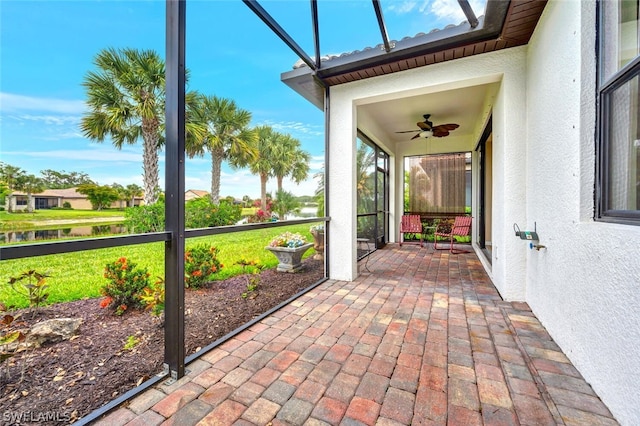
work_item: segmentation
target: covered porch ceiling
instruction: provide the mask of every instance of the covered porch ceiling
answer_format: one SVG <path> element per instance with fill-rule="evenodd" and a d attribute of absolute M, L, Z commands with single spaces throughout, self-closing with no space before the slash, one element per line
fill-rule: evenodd
<path fill-rule="evenodd" d="M 246 4 L 281 38 L 302 58 L 291 71 L 284 72 L 281 76 L 282 81 L 320 109 L 324 108 L 325 88 L 447 61 L 527 44 L 546 5 L 546 0 L 487 0 L 485 11 L 473 11 L 467 0 L 457 0 L 468 21 L 439 30 L 396 41 L 387 39 L 383 12 L 379 1 L 372 0 L 372 6 L 376 13 L 381 36 L 379 44 L 374 47 L 363 46 L 363 50 L 329 56 L 321 56 L 319 48 L 322 37 L 318 30 L 318 19 L 316 0 L 310 1 L 313 20 L 313 37 L 316 51 L 314 55 L 308 55 L 299 46 L 259 5 L 257 1 L 244 0 Z M 461 126 L 451 134 L 460 137 L 469 136 L 469 144 L 473 143 L 471 135 L 477 135 L 491 110 L 496 84 L 490 83 L 460 88 L 445 88 L 440 91 L 398 94 L 397 98 L 366 101 L 358 106 L 358 128 L 366 133 L 370 130 L 392 150 L 396 144 L 411 140 L 413 133 L 396 133 L 416 129 L 417 121 L 424 121 L 423 114 L 430 114 L 433 124 L 455 123 Z"/>

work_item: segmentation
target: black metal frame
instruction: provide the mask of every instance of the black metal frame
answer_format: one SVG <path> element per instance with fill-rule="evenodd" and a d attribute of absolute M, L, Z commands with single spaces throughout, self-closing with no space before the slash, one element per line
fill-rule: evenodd
<path fill-rule="evenodd" d="M 371 147 L 374 151 L 375 164 L 374 177 L 374 212 L 364 213 L 357 213 L 356 218 L 374 216 L 374 228 L 375 232 L 374 239 L 374 249 L 381 248 L 387 242 L 389 227 L 389 185 L 388 187 L 389 172 L 388 168 L 389 164 L 389 154 L 384 151 L 374 142 L 369 138 L 362 131 L 358 130 L 357 135 L 364 143 Z M 384 171 L 385 181 L 385 186 L 382 188 L 378 188 L 378 180 L 377 175 L 379 171 Z M 379 235 L 379 214 L 383 214 L 385 223 L 383 223 L 384 230 L 383 235 Z M 387 168 L 382 170 L 379 166 L 380 153 L 384 153 Z M 379 206 L 378 199 L 378 194 L 381 189 L 384 193 L 384 206 Z M 358 257 L 359 260 L 371 253 Z"/>
<path fill-rule="evenodd" d="M 633 225 L 640 225 L 640 210 L 615 210 L 609 208 L 609 188 L 610 172 L 609 168 L 610 150 L 610 126 L 612 115 L 612 110 L 611 106 L 612 96 L 616 90 L 636 77 L 640 78 L 640 56 L 637 57 L 605 82 L 601 80 L 603 75 L 601 62 L 602 52 L 605 48 L 601 31 L 597 31 L 597 42 L 597 84 L 596 109 L 597 113 L 596 122 L 596 178 L 594 195 L 595 199 L 594 219 L 599 221 Z M 604 14 L 602 10 L 602 2 L 597 2 L 597 22 L 600 29 L 604 29 Z"/>
<path fill-rule="evenodd" d="M 165 226 L 171 237 L 165 244 L 165 331 L 164 366 L 172 379 L 176 380 L 185 375 L 184 283 L 185 215 L 184 211 L 185 203 L 185 94 L 186 76 L 185 55 L 186 0 L 171 0 L 166 3 L 166 100 L 165 108 L 166 146 L 165 195 Z"/>

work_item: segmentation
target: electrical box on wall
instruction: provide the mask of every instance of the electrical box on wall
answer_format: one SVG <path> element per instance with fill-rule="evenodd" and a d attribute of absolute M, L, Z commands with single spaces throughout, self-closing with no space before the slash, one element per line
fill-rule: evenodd
<path fill-rule="evenodd" d="M 521 231 L 519 227 L 515 222 L 514 225 L 515 236 L 518 237 L 523 240 L 532 241 L 539 241 L 539 237 L 536 230 L 537 230 L 537 227 L 534 223 L 534 230 L 532 231 Z"/>
<path fill-rule="evenodd" d="M 539 241 L 539 238 L 537 232 L 533 231 L 520 231 L 515 234 L 518 236 L 523 240 Z"/>

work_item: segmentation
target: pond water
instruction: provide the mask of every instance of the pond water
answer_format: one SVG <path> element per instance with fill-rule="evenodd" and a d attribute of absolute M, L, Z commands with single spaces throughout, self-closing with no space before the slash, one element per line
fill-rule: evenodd
<path fill-rule="evenodd" d="M 77 226 L 66 228 L 35 230 L 18 230 L 4 231 L 0 232 L 0 244 L 14 243 L 19 242 L 42 241 L 57 239 L 74 238 L 92 236 L 100 236 L 126 233 L 127 231 L 123 224 L 111 224 L 111 225 Z"/>

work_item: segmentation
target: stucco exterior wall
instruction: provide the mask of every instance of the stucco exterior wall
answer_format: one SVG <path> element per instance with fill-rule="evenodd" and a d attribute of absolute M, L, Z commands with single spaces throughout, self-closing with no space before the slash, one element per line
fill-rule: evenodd
<path fill-rule="evenodd" d="M 610 409 L 618 421 L 626 425 L 640 425 L 640 308 L 640 243 L 640 227 L 593 222 L 595 167 L 595 33 L 595 1 L 550 1 L 529 45 L 527 59 L 527 120 L 526 215 L 529 226 L 536 222 L 544 250 L 527 252 L 526 299 L 537 316 L 563 350 Z"/>
<path fill-rule="evenodd" d="M 431 93 L 482 84 L 498 84 L 493 112 L 494 150 L 493 174 L 494 178 L 492 198 L 496 206 L 493 211 L 492 230 L 493 256 L 491 274 L 496 286 L 504 298 L 512 300 L 525 300 L 525 261 L 527 253 L 523 243 L 513 236 L 513 222 L 526 223 L 525 194 L 526 115 L 524 110 L 526 95 L 526 48 L 522 47 L 480 55 L 332 87 L 330 99 L 330 159 L 328 171 L 330 189 L 328 214 L 332 217 L 329 238 L 341 241 L 339 247 L 330 243 L 330 278 L 351 280 L 356 277 L 355 219 L 354 214 L 356 202 L 355 183 L 355 142 L 358 105 L 417 94 Z M 395 179 L 390 221 L 394 238 L 396 224 L 402 214 L 402 179 Z M 400 144 L 392 154 L 392 176 L 402 177 L 402 161 L 404 156 L 415 154 L 409 144 Z M 479 126 L 476 134 L 466 140 L 457 140 L 455 134 L 448 138 L 449 144 L 459 144 L 467 150 L 475 146 L 483 129 Z M 377 134 L 368 134 L 373 140 L 380 139 Z"/>

